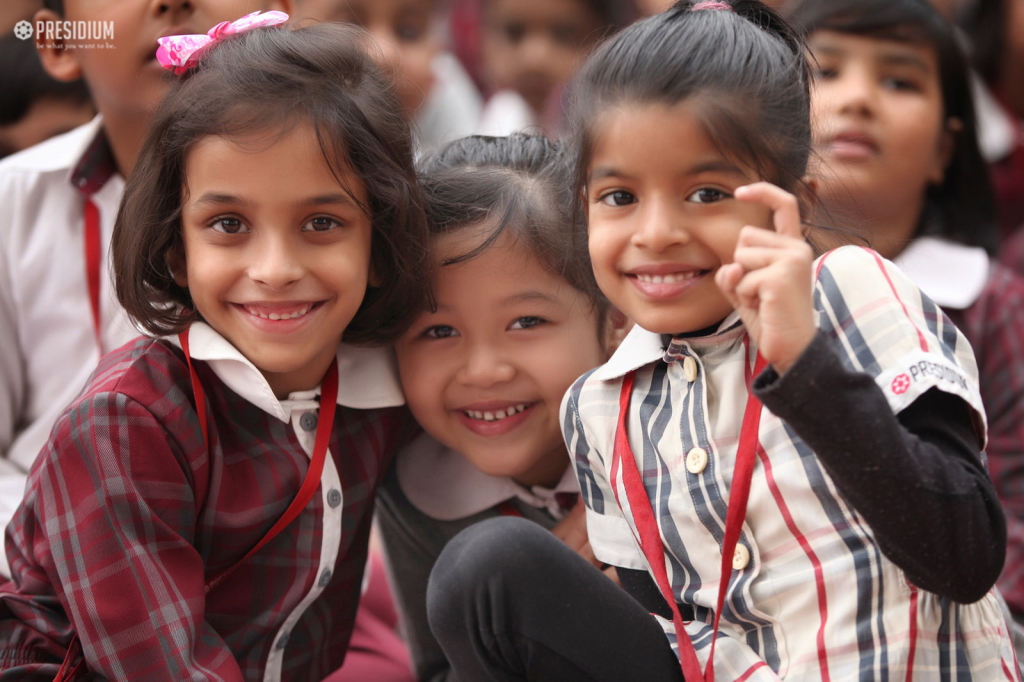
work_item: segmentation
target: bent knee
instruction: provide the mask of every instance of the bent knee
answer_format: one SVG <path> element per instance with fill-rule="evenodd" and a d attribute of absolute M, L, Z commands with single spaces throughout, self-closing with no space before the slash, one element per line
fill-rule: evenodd
<path fill-rule="evenodd" d="M 540 558 L 553 544 L 557 549 L 562 543 L 541 526 L 525 519 L 513 517 L 501 517 L 483 521 L 462 531 L 446 545 L 432 569 L 427 588 L 427 613 L 432 626 L 448 622 L 454 617 L 461 620 L 467 609 L 473 609 L 481 598 L 486 602 L 503 601 L 507 595 L 515 593 L 518 583 L 528 583 L 537 576 L 531 575 L 545 564 Z"/>

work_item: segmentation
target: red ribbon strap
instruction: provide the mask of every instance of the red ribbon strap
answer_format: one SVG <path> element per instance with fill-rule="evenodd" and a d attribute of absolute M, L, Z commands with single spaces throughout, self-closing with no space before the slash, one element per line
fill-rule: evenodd
<path fill-rule="evenodd" d="M 241 565 L 269 542 L 295 519 L 307 505 L 319 486 L 334 421 L 338 388 L 337 359 L 333 359 L 325 375 L 321 386 L 320 408 L 314 447 L 309 467 L 298 493 L 281 517 L 246 555 L 234 564 L 206 582 L 205 589 L 206 594 L 221 583 Z M 188 342 L 188 330 L 184 330 L 179 338 L 189 369 L 202 435 L 208 451 L 210 446 L 206 412 L 205 394 L 191 360 Z"/>
<path fill-rule="evenodd" d="M 84 252 L 86 272 L 86 281 L 95 335 L 102 356 L 103 352 L 101 328 L 100 303 L 101 261 L 102 248 L 101 243 L 99 212 L 97 207 L 90 198 L 86 198 L 84 205 Z"/>
<path fill-rule="evenodd" d="M 612 467 L 612 488 L 617 491 L 615 483 L 616 469 L 621 465 L 623 482 L 642 550 L 665 600 L 671 608 L 676 632 L 681 669 L 686 682 L 699 681 L 714 682 L 714 654 L 719 623 L 732 571 L 732 560 L 745 516 L 756 452 L 759 447 L 758 435 L 762 404 L 748 389 L 752 376 L 747 366 L 748 395 L 730 492 L 722 550 L 721 577 L 713 624 L 714 633 L 706 669 L 702 674 L 696 651 L 687 633 L 667 575 L 664 546 L 656 517 L 628 439 L 627 430 L 630 399 L 636 374 L 632 371 L 624 377 L 620 395 L 620 411 L 616 431 Z M 757 354 L 753 376 L 759 375 L 768 364 Z"/>

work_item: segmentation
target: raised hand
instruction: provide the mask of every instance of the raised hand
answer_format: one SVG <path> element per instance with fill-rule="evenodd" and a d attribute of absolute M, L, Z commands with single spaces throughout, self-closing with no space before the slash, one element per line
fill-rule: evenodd
<path fill-rule="evenodd" d="M 751 226 L 744 227 L 740 232 L 732 263 L 721 266 L 716 274 L 716 283 L 739 314 L 762 356 L 780 374 L 785 373 L 813 340 L 816 330 L 812 296 L 812 275 L 813 251 L 803 238 L 797 198 L 771 183 L 761 182 L 736 189 L 733 197 L 740 201 L 762 204 L 773 211 L 774 231 Z"/>

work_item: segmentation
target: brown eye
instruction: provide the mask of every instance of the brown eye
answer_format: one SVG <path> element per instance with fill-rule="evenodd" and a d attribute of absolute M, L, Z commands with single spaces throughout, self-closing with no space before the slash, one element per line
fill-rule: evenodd
<path fill-rule="evenodd" d="M 689 196 L 686 201 L 705 204 L 718 202 L 731 196 L 720 190 L 712 188 L 701 188 Z"/>
<path fill-rule="evenodd" d="M 623 190 L 615 190 L 600 197 L 599 202 L 604 203 L 610 206 L 625 206 L 636 202 L 636 197 L 630 192 Z"/>
<path fill-rule="evenodd" d="M 249 229 L 238 218 L 219 218 L 209 225 L 216 231 L 227 234 L 239 234 L 249 232 Z"/>

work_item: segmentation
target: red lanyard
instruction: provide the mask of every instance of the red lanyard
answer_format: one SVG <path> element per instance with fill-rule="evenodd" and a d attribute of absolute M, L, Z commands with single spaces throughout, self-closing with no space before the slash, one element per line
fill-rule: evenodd
<path fill-rule="evenodd" d="M 97 207 L 90 198 L 86 196 L 84 206 L 84 252 L 86 271 L 86 281 L 93 322 L 94 330 L 101 356 L 103 351 L 101 328 L 100 306 L 101 242 L 99 212 Z"/>
<path fill-rule="evenodd" d="M 714 682 L 713 662 L 719 622 L 732 570 L 732 560 L 745 515 L 756 451 L 760 446 L 758 438 L 759 425 L 762 408 L 761 403 L 749 390 L 750 378 L 759 374 L 768 365 L 758 353 L 753 373 L 747 368 L 748 398 L 744 414 L 731 487 L 722 548 L 721 578 L 713 624 L 713 636 L 706 671 L 702 674 L 694 646 L 686 632 L 678 606 L 667 576 L 664 549 L 658 523 L 628 440 L 627 425 L 630 398 L 635 378 L 635 370 L 624 377 L 620 397 L 620 410 L 614 445 L 611 476 L 613 489 L 618 502 L 618 489 L 614 482 L 618 468 L 621 462 L 623 483 L 643 552 L 653 572 L 656 581 L 673 614 L 682 672 L 687 682 L 703 681 Z"/>
<path fill-rule="evenodd" d="M 308 470 L 298 493 L 281 517 L 257 544 L 240 560 L 206 582 L 205 590 L 206 594 L 222 582 L 241 565 L 278 534 L 294 520 L 308 504 L 319 486 L 334 421 L 338 387 L 338 374 L 336 358 L 331 364 L 322 382 L 320 401 L 320 410 L 314 447 Z M 208 450 L 210 446 L 207 422 L 205 394 L 191 360 L 188 342 L 188 329 L 178 335 L 189 368 L 196 406 L 204 441 Z"/>

